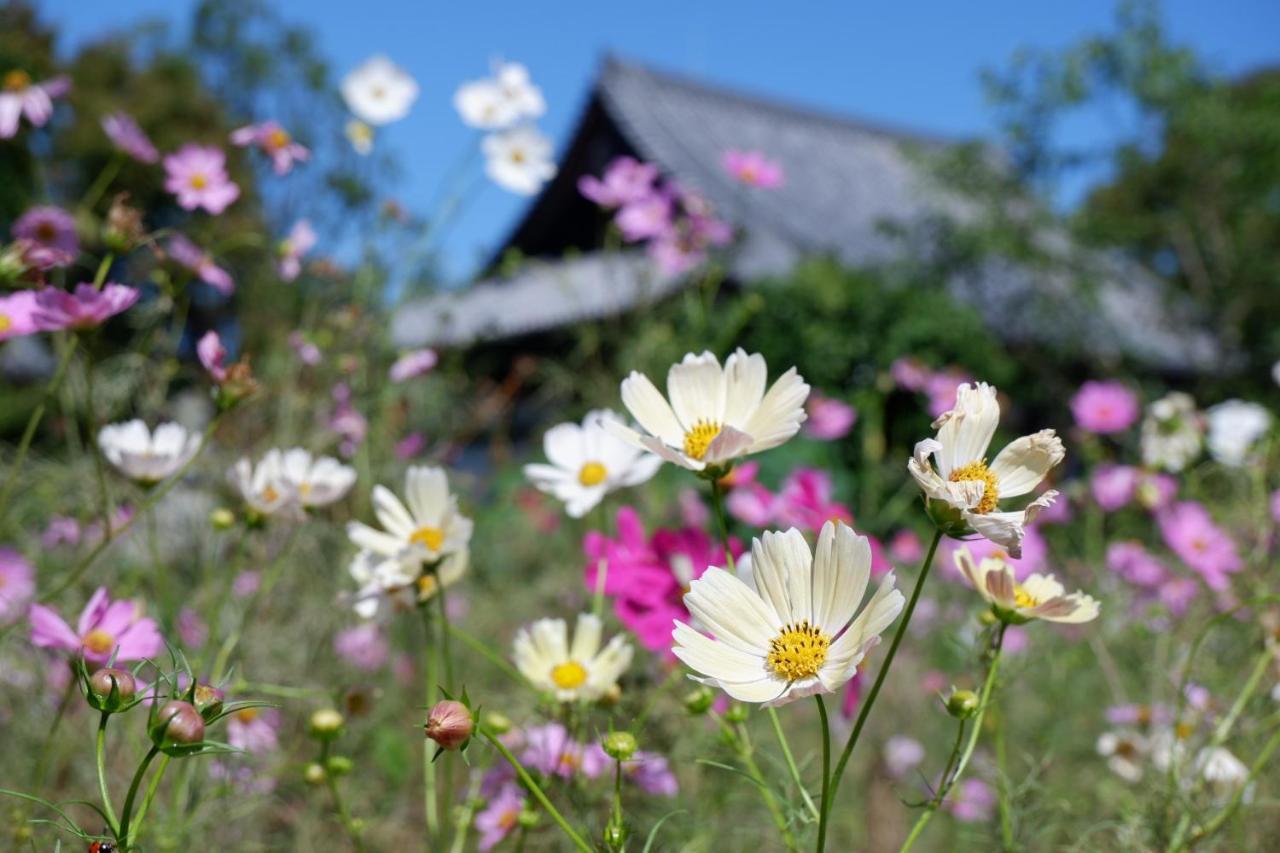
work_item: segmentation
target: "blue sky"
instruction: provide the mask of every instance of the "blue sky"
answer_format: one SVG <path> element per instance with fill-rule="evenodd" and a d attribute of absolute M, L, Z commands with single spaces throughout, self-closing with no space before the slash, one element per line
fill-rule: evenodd
<path fill-rule="evenodd" d="M 395 0 L 282 0 L 275 4 L 286 18 L 310 25 L 339 75 L 374 52 L 385 52 L 419 79 L 423 93 L 410 118 L 389 128 L 380 141 L 396 152 L 406 173 L 398 200 L 421 211 L 434 199 L 443 174 L 472 139 L 451 110 L 451 95 L 458 82 L 486 74 L 491 57 L 500 56 L 527 64 L 550 104 L 541 126 L 561 145 L 566 142 L 602 54 L 610 52 L 748 90 L 809 104 L 833 112 L 948 134 L 971 136 L 990 132 L 993 122 L 977 79 L 980 68 L 1002 65 L 1017 46 L 1056 47 L 1110 28 L 1115 4 L 1104 0 L 1046 3 L 1006 0 L 902 3 L 812 2 L 790 4 L 784 13 L 771 4 L 721 0 L 653 0 L 637 4 L 578 0 L 552 3 L 454 2 Z M 1174 39 L 1191 45 L 1218 70 L 1232 73 L 1280 60 L 1280 4 L 1272 0 L 1238 0 L 1228 3 L 1174 0 L 1164 5 L 1165 22 Z M 194 0 L 118 0 L 112 3 L 46 0 L 38 6 L 64 33 L 64 50 L 144 17 L 161 17 L 185 29 Z M 502 239 L 527 202 L 486 185 L 450 234 L 445 268 L 452 277 L 463 276 Z M 1076 129 L 1076 133 L 1107 134 L 1103 119 Z"/>

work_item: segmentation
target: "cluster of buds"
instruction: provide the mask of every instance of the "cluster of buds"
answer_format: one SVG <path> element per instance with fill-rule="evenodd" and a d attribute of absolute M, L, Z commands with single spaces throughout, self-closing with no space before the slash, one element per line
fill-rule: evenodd
<path fill-rule="evenodd" d="M 128 203 L 128 193 L 122 192 L 114 197 L 109 208 L 102 230 L 102 240 L 110 251 L 117 254 L 126 254 L 139 244 L 145 236 L 145 229 L 142 222 L 142 212 Z"/>
<path fill-rule="evenodd" d="M 308 732 L 320 745 L 320 754 L 316 760 L 308 763 L 304 770 L 303 777 L 308 784 L 319 785 L 328 783 L 331 779 L 348 774 L 353 768 L 353 762 L 346 756 L 331 754 L 332 745 L 343 732 L 346 722 L 344 716 L 334 708 L 323 708 L 313 712 L 308 722 Z"/>

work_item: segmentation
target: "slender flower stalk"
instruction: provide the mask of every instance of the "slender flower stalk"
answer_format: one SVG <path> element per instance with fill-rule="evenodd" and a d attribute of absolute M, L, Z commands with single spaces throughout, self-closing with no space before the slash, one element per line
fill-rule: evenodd
<path fill-rule="evenodd" d="M 108 826 L 113 833 L 117 831 L 119 823 L 112 805 L 106 780 L 105 755 L 105 742 L 107 725 L 111 714 L 105 711 L 101 713 L 95 744 L 96 761 L 99 789 Z"/>
<path fill-rule="evenodd" d="M 770 707 L 767 711 L 790 775 L 800 794 L 807 808 L 814 818 L 820 818 L 820 811 L 813 801 L 801 777 L 799 769 L 791 749 L 776 708 Z"/>
<path fill-rule="evenodd" d="M 134 804 L 139 787 L 151 762 L 160 751 L 158 746 L 153 745 L 146 754 L 136 770 L 131 782 L 122 811 L 117 839 L 121 846 L 122 853 L 126 853 L 130 846 L 132 837 L 136 834 L 138 825 L 131 827 L 131 821 Z"/>
<path fill-rule="evenodd" d="M 46 388 L 39 404 L 32 410 L 22 435 L 3 487 L 0 491 L 0 517 L 4 517 L 26 457 L 35 434 L 46 410 L 48 401 L 59 393 L 69 365 L 78 346 L 78 337 L 73 334 L 65 346 L 54 374 Z"/>
<path fill-rule="evenodd" d="M 439 831 L 439 819 L 436 772 L 433 756 L 432 742 L 424 737 L 423 758 L 424 786 L 424 809 L 429 846 L 433 842 Z M 431 707 L 435 702 L 438 677 L 438 646 L 435 635 L 435 626 L 429 606 L 421 607 L 423 616 L 425 649 L 425 707 Z"/>
<path fill-rule="evenodd" d="M 831 802 L 831 743 L 829 719 L 823 698 L 821 694 L 815 694 L 822 727 L 822 785 L 820 805 L 819 826 L 816 847 L 817 853 L 824 853 L 826 846 L 826 839 Z"/>

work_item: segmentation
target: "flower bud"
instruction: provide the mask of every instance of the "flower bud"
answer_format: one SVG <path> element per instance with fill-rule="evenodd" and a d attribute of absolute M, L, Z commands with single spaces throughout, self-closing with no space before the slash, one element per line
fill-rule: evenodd
<path fill-rule="evenodd" d="M 220 507 L 213 510 L 210 514 L 209 520 L 211 525 L 215 530 L 222 531 L 228 530 L 234 527 L 236 521 L 236 517 L 233 511 L 224 507 Z"/>
<path fill-rule="evenodd" d="M 340 733 L 345 722 L 344 717 L 335 709 L 321 709 L 314 712 L 311 716 L 309 724 L 310 731 L 313 736 L 323 740 L 336 738 Z"/>
<path fill-rule="evenodd" d="M 496 735 L 504 734 L 511 730 L 512 726 L 511 720 L 505 715 L 499 712 L 493 711 L 486 711 L 483 716 L 483 727 L 488 731 Z"/>
<path fill-rule="evenodd" d="M 960 510 L 941 500 L 933 499 L 926 499 L 926 513 L 937 529 L 945 535 L 958 539 L 971 536 L 975 533 L 970 526 L 964 519 Z"/>
<path fill-rule="evenodd" d="M 109 701 L 113 690 L 115 690 L 118 704 L 126 703 L 132 699 L 136 693 L 137 687 L 136 680 L 130 672 L 118 668 L 108 667 L 97 670 L 89 678 L 90 688 L 95 697 L 105 702 Z M 102 710 L 116 710 L 103 707 Z"/>
<path fill-rule="evenodd" d="M 715 698 L 713 692 L 705 686 L 701 686 L 689 692 L 684 699 L 684 705 L 687 712 L 692 715 L 699 716 L 710 710 L 714 703 Z"/>
<path fill-rule="evenodd" d="M 316 762 L 311 762 L 305 767 L 303 777 L 305 782 L 314 785 L 319 785 L 325 783 L 328 777 L 327 772 L 323 766 Z"/>
<path fill-rule="evenodd" d="M 615 760 L 624 761 L 631 759 L 635 754 L 638 748 L 637 739 L 628 731 L 616 731 L 608 734 L 602 740 L 602 746 L 606 754 Z"/>
<path fill-rule="evenodd" d="M 979 698 L 977 694 L 970 690 L 953 689 L 945 704 L 947 713 L 956 718 L 962 720 L 970 719 L 977 711 L 979 706 Z"/>
<path fill-rule="evenodd" d="M 334 776 L 341 776 L 350 772 L 353 768 L 353 763 L 349 757 L 335 755 L 328 758 L 326 762 L 325 769 Z"/>
<path fill-rule="evenodd" d="M 735 723 L 741 723 L 746 721 L 748 717 L 748 712 L 745 706 L 738 703 L 733 703 L 728 709 L 725 714 L 725 718 L 728 722 Z"/>
<path fill-rule="evenodd" d="M 151 738 L 159 745 L 177 745 L 186 746 L 200 743 L 204 740 L 205 723 L 199 712 L 192 704 L 179 700 L 171 700 L 163 706 L 156 716 Z"/>
<path fill-rule="evenodd" d="M 535 828 L 540 824 L 540 813 L 527 805 L 519 814 L 517 820 L 518 825 L 524 828 L 529 829 Z"/>
<path fill-rule="evenodd" d="M 223 708 L 225 696 L 224 691 L 207 684 L 199 683 L 194 687 L 193 698 L 193 703 L 195 707 L 206 721 L 218 715 Z"/>
<path fill-rule="evenodd" d="M 425 736 L 435 742 L 444 750 L 455 750 L 465 746 L 472 734 L 474 725 L 470 711 L 460 702 L 453 700 L 441 700 L 430 709 L 425 727 Z"/>
<path fill-rule="evenodd" d="M 627 832 L 625 826 L 611 820 L 606 826 L 603 831 L 603 839 L 607 849 L 612 850 L 622 850 L 627 837 Z"/>

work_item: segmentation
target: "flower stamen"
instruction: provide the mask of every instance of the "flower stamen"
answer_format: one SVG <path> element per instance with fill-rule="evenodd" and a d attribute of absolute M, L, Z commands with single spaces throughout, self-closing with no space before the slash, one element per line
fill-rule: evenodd
<path fill-rule="evenodd" d="M 683 447 L 685 455 L 695 460 L 701 461 L 705 455 L 711 443 L 718 435 L 722 429 L 721 425 L 709 421 L 699 420 L 685 433 Z"/>
<path fill-rule="evenodd" d="M 582 465 L 578 475 L 578 478 L 581 485 L 588 487 L 599 485 L 605 481 L 608 473 L 606 468 L 602 463 L 595 461 L 589 461 Z"/>
<path fill-rule="evenodd" d="M 444 542 L 444 531 L 439 528 L 428 526 L 423 526 L 414 531 L 409 538 L 409 543 L 422 545 L 432 551 L 439 551 Z"/>
<path fill-rule="evenodd" d="M 826 661 L 831 639 L 806 620 L 796 624 L 786 625 L 778 636 L 771 641 L 766 663 L 773 672 L 790 683 L 815 676 Z"/>
<path fill-rule="evenodd" d="M 953 470 L 949 478 L 950 482 L 980 481 L 984 483 L 984 491 L 979 503 L 969 511 L 978 514 L 984 514 L 989 513 L 996 509 L 999 497 L 997 476 L 988 469 L 985 459 L 967 464 Z"/>
<path fill-rule="evenodd" d="M 553 666 L 551 673 L 551 679 L 559 688 L 567 690 L 575 689 L 583 685 L 587 678 L 587 671 L 582 665 L 575 661 L 569 661 Z"/>

